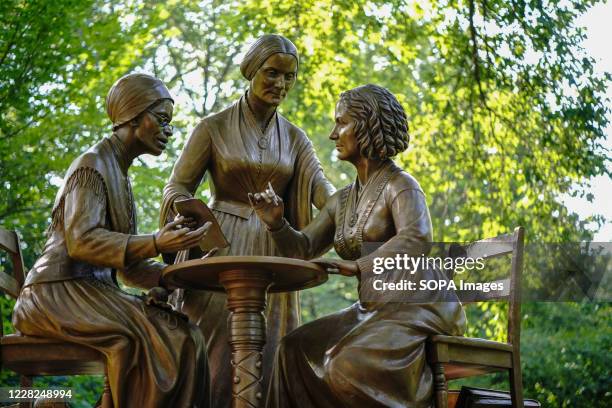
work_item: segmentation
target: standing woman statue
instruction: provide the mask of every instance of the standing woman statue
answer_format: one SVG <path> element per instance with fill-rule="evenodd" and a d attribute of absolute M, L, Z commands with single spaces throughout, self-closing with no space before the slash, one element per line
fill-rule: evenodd
<path fill-rule="evenodd" d="M 275 244 L 249 204 L 248 191 L 262 191 L 270 183 L 283 197 L 286 204 L 285 216 L 295 225 L 303 227 L 310 222 L 312 204 L 321 209 L 334 190 L 325 177 L 311 143 L 304 132 L 277 112 L 277 108 L 296 82 L 299 58 L 296 48 L 292 42 L 280 35 L 264 35 L 255 41 L 246 54 L 240 68 L 243 75 L 250 83 L 247 93 L 228 108 L 201 121 L 194 130 L 174 167 L 172 175 L 165 188 L 161 212 L 161 224 L 168 223 L 175 215 L 173 204 L 176 200 L 193 197 L 205 174 L 209 173 L 212 197 L 209 204 L 230 244 L 224 255 L 281 255 Z M 212 380 L 213 403 L 218 407 L 229 407 L 231 402 L 232 369 L 230 364 L 231 352 L 228 342 L 226 295 L 218 293 L 187 290 L 179 294 L 177 302 L 180 310 L 202 329 L 206 341 Z M 296 292 L 269 295 L 266 314 L 267 322 L 267 336 L 262 370 L 265 388 L 272 366 L 274 350 L 283 336 L 299 325 L 299 302 Z M 178 260 L 186 260 L 186 253 L 177 255 Z M 198 256 L 197 251 L 191 250 L 190 258 Z"/>
<path fill-rule="evenodd" d="M 131 74 L 121 78 L 111 87 L 106 100 L 107 112 L 113 124 L 113 135 L 105 138 L 76 159 L 69 168 L 55 201 L 49 235 L 43 253 L 28 274 L 14 310 L 13 323 L 22 334 L 58 339 L 91 347 L 104 354 L 114 407 L 209 407 L 208 371 L 204 341 L 199 330 L 173 312 L 161 307 L 153 298 L 145 299 L 125 293 L 117 286 L 116 273 L 129 285 L 146 288 L 159 287 L 160 273 L 165 265 L 151 260 L 161 252 L 191 248 L 203 238 L 208 226 L 193 230 L 176 227 L 187 220 L 178 218 L 152 235 L 137 235 L 135 207 L 127 171 L 133 160 L 142 154 L 161 155 L 172 132 L 173 101 L 167 89 L 160 80 L 145 74 Z M 152 292 L 160 294 L 161 287 Z"/>
<path fill-rule="evenodd" d="M 268 395 L 267 406 L 273 408 L 300 407 L 326 408 L 349 407 L 430 407 L 432 392 L 432 373 L 426 362 L 424 343 L 428 335 L 443 334 L 461 335 L 465 328 L 465 318 L 462 308 L 453 292 L 442 291 L 429 293 L 425 299 L 412 298 L 410 293 L 390 303 L 388 293 L 372 293 L 373 266 L 376 258 L 394 257 L 400 251 L 418 257 L 429 247 L 432 236 L 431 221 L 423 192 L 416 180 L 394 164 L 391 158 L 408 147 L 409 137 L 405 112 L 395 97 L 387 89 L 374 85 L 367 85 L 342 93 L 336 107 L 335 126 L 329 138 L 335 142 L 339 159 L 348 161 L 356 167 L 358 177 L 355 182 L 334 194 L 311 224 L 300 231 L 294 230 L 283 216 L 282 200 L 269 190 L 250 196 L 257 214 L 269 228 L 275 243 L 283 256 L 310 259 L 326 252 L 332 244 L 342 260 L 314 260 L 337 273 L 359 277 L 360 301 L 346 309 L 302 326 L 285 337 L 280 344 Z M 407 275 L 406 279 L 446 279 L 439 270 L 426 270 L 416 275 Z M 362 254 L 362 243 L 385 243 L 369 255 Z"/>

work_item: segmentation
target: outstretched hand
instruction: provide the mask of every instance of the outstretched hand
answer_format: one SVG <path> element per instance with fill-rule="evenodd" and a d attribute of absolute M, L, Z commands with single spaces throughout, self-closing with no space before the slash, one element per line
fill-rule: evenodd
<path fill-rule="evenodd" d="M 162 253 L 170 253 L 195 247 L 205 235 L 213 223 L 207 222 L 199 228 L 194 230 L 185 224 L 190 224 L 190 219 L 177 215 L 173 221 L 167 224 L 155 234 L 155 243 L 158 251 Z"/>
<path fill-rule="evenodd" d="M 310 261 L 323 267 L 328 274 L 338 274 L 346 276 L 357 276 L 359 273 L 359 269 L 357 263 L 354 261 L 337 259 L 323 258 L 317 258 Z"/>
<path fill-rule="evenodd" d="M 268 184 L 268 188 L 264 192 L 256 193 L 248 193 L 248 198 L 252 207 L 255 211 L 257 215 L 268 227 L 268 228 L 273 230 L 281 227 L 284 213 L 284 204 L 282 198 L 275 193 L 270 182 Z"/>

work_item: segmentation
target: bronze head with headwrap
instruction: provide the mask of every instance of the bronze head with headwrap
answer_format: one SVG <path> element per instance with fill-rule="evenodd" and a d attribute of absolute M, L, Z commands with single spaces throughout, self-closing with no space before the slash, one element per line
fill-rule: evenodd
<path fill-rule="evenodd" d="M 109 91 L 106 100 L 106 111 L 113 124 L 113 130 L 115 130 L 131 120 L 137 117 L 143 112 L 150 108 L 160 101 L 167 99 L 174 103 L 170 93 L 162 81 L 152 76 L 141 73 L 127 74 L 115 82 Z"/>

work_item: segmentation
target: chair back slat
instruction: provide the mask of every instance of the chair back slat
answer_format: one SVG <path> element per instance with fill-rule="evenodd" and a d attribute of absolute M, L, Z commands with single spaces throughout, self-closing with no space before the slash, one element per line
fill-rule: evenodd
<path fill-rule="evenodd" d="M 20 286 L 17 280 L 10 275 L 4 272 L 0 272 L 0 290 L 8 294 L 14 298 L 18 298 L 20 290 Z"/>
<path fill-rule="evenodd" d="M 513 242 L 513 234 L 506 234 L 491 238 L 486 239 L 463 245 L 454 245 L 450 250 L 450 255 L 454 257 L 467 257 L 475 259 L 480 258 L 488 259 L 505 255 L 512 253 L 514 249 Z"/>
<path fill-rule="evenodd" d="M 16 298 L 18 296 L 25 279 L 25 269 L 21 250 L 19 237 L 15 231 L 11 231 L 0 227 L 0 248 L 6 251 L 11 257 L 13 268 L 13 276 L 12 276 L 5 272 L 0 272 L 0 291 L 3 291 Z"/>
<path fill-rule="evenodd" d="M 0 247 L 11 254 L 15 254 L 20 252 L 17 236 L 14 231 L 7 230 L 1 227 L 0 228 Z"/>

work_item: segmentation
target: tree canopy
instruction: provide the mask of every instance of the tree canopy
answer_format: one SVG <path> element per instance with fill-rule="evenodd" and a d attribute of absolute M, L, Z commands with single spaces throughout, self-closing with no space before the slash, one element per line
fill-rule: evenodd
<path fill-rule="evenodd" d="M 609 116 L 609 101 L 604 98 L 611 74 L 595 74 L 592 58 L 580 47 L 585 35 L 584 28 L 576 26 L 576 18 L 598 2 L 591 0 L 559 1 L 445 0 L 436 2 L 391 0 L 355 2 L 346 0 L 262 1 L 223 1 L 61 0 L 51 3 L 39 0 L 6 0 L 0 3 L 0 152 L 0 225 L 19 231 L 23 239 L 26 263 L 29 267 L 41 251 L 55 193 L 70 162 L 93 143 L 111 132 L 104 110 L 104 97 L 113 81 L 131 71 L 148 71 L 165 81 L 176 96 L 175 135 L 167 153 L 159 158 L 143 158 L 131 171 L 138 210 L 140 232 L 152 232 L 156 227 L 162 188 L 186 138 L 200 119 L 221 109 L 244 92 L 249 83 L 239 73 L 238 64 L 249 42 L 263 33 L 280 33 L 291 39 L 301 52 L 297 84 L 281 107 L 283 114 L 305 130 L 314 143 L 327 175 L 338 188 L 347 184 L 356 176 L 350 166 L 337 160 L 328 136 L 332 126 L 334 106 L 341 91 L 370 82 L 385 86 L 396 95 L 408 113 L 412 146 L 396 161 L 421 182 L 430 208 L 436 241 L 469 241 L 506 232 L 521 224 L 527 229 L 527 242 L 566 242 L 592 239 L 593 231 L 586 226 L 594 220 L 600 226 L 603 218 L 581 219 L 562 204 L 562 194 L 584 195 L 589 178 L 599 175 L 611 176 L 609 152 L 602 145 Z M 355 300 L 355 282 L 336 278 L 327 285 L 303 293 L 303 316 L 309 320 L 335 310 Z M 479 311 L 482 320 L 473 330 L 491 330 L 504 309 L 484 307 Z M 555 384 L 534 381 L 526 386 L 531 395 L 549 398 Z M 578 390 L 549 404 L 569 407 L 581 398 Z M 600 317 L 609 312 L 609 306 L 590 308 L 585 305 L 574 308 Z M 603 399 L 605 384 L 590 382 L 586 389 Z M 526 314 L 549 313 L 556 305 L 526 307 Z M 609 344 L 610 333 L 599 333 L 598 344 Z M 199 191 L 207 198 L 205 184 Z"/>

